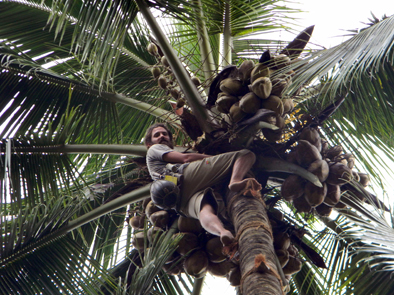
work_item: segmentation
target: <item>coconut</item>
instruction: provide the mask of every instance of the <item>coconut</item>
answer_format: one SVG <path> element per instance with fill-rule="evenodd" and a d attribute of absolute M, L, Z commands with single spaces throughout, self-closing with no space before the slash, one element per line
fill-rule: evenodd
<path fill-rule="evenodd" d="M 324 200 L 324 203 L 329 206 L 334 206 L 340 201 L 341 193 L 340 187 L 339 185 L 335 185 L 327 184 L 327 192 L 326 196 Z"/>
<path fill-rule="evenodd" d="M 370 182 L 370 178 L 368 174 L 359 172 L 358 173 L 360 179 L 359 181 L 362 186 L 366 187 L 368 186 Z"/>
<path fill-rule="evenodd" d="M 274 95 L 281 97 L 284 90 L 290 83 L 290 82 L 285 79 L 277 78 L 272 80 L 272 85 L 271 94 Z"/>
<path fill-rule="evenodd" d="M 228 94 L 229 95 L 237 96 L 242 94 L 243 86 L 242 87 L 242 82 L 238 79 L 230 78 L 226 78 L 220 82 L 220 90 Z"/>
<path fill-rule="evenodd" d="M 346 204 L 340 201 L 334 206 L 334 207 L 338 209 L 343 209 L 347 208 Z"/>
<path fill-rule="evenodd" d="M 159 77 L 161 73 L 161 71 L 159 67 L 157 66 L 153 66 L 151 69 L 152 74 L 155 79 L 159 78 Z"/>
<path fill-rule="evenodd" d="M 189 232 L 193 233 L 197 235 L 202 232 L 203 232 L 203 229 L 198 219 L 191 218 L 180 216 L 178 219 L 178 227 L 179 231 L 184 232 Z"/>
<path fill-rule="evenodd" d="M 284 110 L 284 114 L 287 114 L 292 112 L 294 108 L 294 103 L 293 99 L 289 98 L 287 98 L 282 100 Z"/>
<path fill-rule="evenodd" d="M 239 106 L 243 112 L 250 114 L 252 114 L 256 113 L 259 108 L 260 110 L 261 104 L 261 99 L 256 95 L 252 92 L 248 92 L 248 93 L 244 95 L 241 99 L 239 103 Z"/>
<path fill-rule="evenodd" d="M 289 252 L 287 250 L 281 249 L 280 250 L 276 250 L 275 252 L 278 258 L 280 264 L 282 268 L 288 263 L 289 259 Z"/>
<path fill-rule="evenodd" d="M 238 75 L 241 81 L 245 82 L 246 81 L 250 79 L 251 75 L 251 73 L 255 65 L 253 61 L 251 60 L 244 60 L 238 69 Z"/>
<path fill-rule="evenodd" d="M 288 262 L 283 269 L 283 273 L 286 275 L 291 275 L 300 271 L 302 267 L 302 262 L 300 259 L 290 256 Z"/>
<path fill-rule="evenodd" d="M 261 109 L 262 108 L 274 111 L 274 112 L 280 116 L 282 116 L 284 113 L 284 107 L 282 101 L 278 96 L 274 95 L 270 95 L 267 99 L 262 101 L 261 105 Z"/>
<path fill-rule="evenodd" d="M 352 172 L 350 168 L 345 165 L 341 163 L 336 163 L 332 165 L 331 165 L 329 169 L 329 175 L 326 181 L 330 184 L 335 185 L 342 185 L 348 182 L 352 179 Z"/>
<path fill-rule="evenodd" d="M 168 61 L 166 57 L 167 56 L 162 56 L 161 59 L 161 64 L 166 67 L 169 67 L 170 66 Z"/>
<path fill-rule="evenodd" d="M 147 51 L 150 52 L 148 53 L 154 56 L 157 56 L 158 54 L 158 50 L 157 46 L 153 43 L 149 43 L 147 47 Z"/>
<path fill-rule="evenodd" d="M 180 96 L 179 90 L 178 90 L 174 88 L 173 87 L 170 91 L 171 96 L 175 99 L 177 100 Z"/>
<path fill-rule="evenodd" d="M 287 250 L 289 254 L 289 256 L 297 257 L 297 256 L 299 252 L 297 248 L 292 244 L 291 244 Z"/>
<path fill-rule="evenodd" d="M 297 154 L 295 149 L 292 150 L 288 153 L 286 157 L 286 161 L 291 162 L 289 163 L 297 164 Z"/>
<path fill-rule="evenodd" d="M 217 99 L 215 104 L 219 111 L 223 113 L 229 113 L 230 109 L 232 105 L 238 102 L 238 98 L 235 96 L 228 95 L 226 94 Z"/>
<path fill-rule="evenodd" d="M 247 114 L 241 110 L 240 106 L 239 108 L 239 103 L 234 103 L 230 109 L 229 113 L 232 120 L 236 123 L 242 120 Z"/>
<path fill-rule="evenodd" d="M 314 161 L 322 159 L 321 155 L 317 148 L 306 140 L 299 140 L 296 148 L 297 156 L 297 162 L 300 166 L 305 167 L 309 167 Z"/>
<path fill-rule="evenodd" d="M 235 265 L 229 260 L 227 260 L 220 263 L 217 263 L 209 262 L 208 268 L 208 272 L 215 276 L 222 277 L 226 277 L 226 276 L 231 270 L 231 269 L 235 267 Z"/>
<path fill-rule="evenodd" d="M 183 271 L 184 273 L 183 264 L 184 263 L 182 263 L 177 260 L 178 261 L 176 261 L 166 264 L 163 265 L 163 269 L 167 274 L 172 275 L 180 275 Z"/>
<path fill-rule="evenodd" d="M 279 55 L 274 56 L 272 60 L 272 64 L 273 64 L 275 68 L 279 69 L 287 66 L 291 64 L 291 60 L 290 59 L 287 55 L 283 54 L 279 54 Z"/>
<path fill-rule="evenodd" d="M 262 99 L 266 99 L 270 96 L 272 88 L 272 84 L 270 79 L 267 77 L 260 77 L 253 82 L 250 87 L 250 90 Z"/>
<path fill-rule="evenodd" d="M 321 152 L 323 155 L 327 155 L 326 154 L 328 150 L 328 143 L 327 141 L 322 139 L 321 141 L 322 149 L 321 147 Z"/>
<path fill-rule="evenodd" d="M 147 198 L 145 198 L 142 202 L 142 208 L 145 213 L 145 211 L 147 206 L 151 200 L 151 198 L 149 197 Z"/>
<path fill-rule="evenodd" d="M 355 163 L 355 159 L 354 155 L 350 153 L 347 153 L 342 156 L 347 160 L 347 166 L 351 169 L 353 168 Z"/>
<path fill-rule="evenodd" d="M 328 149 L 325 155 L 326 157 L 332 160 L 336 157 L 340 155 L 343 151 L 343 149 L 341 145 L 337 145 Z"/>
<path fill-rule="evenodd" d="M 354 181 L 359 182 L 360 182 L 360 177 L 358 173 L 358 172 L 352 170 L 352 177 Z"/>
<path fill-rule="evenodd" d="M 210 261 L 215 263 L 219 263 L 225 260 L 226 260 L 226 255 L 223 254 L 223 246 L 220 237 L 215 237 L 211 239 L 206 243 L 206 250 L 208 257 Z"/>
<path fill-rule="evenodd" d="M 262 129 L 263 134 L 266 139 L 270 142 L 274 142 L 278 141 L 282 139 L 282 130 L 280 129 L 276 130 L 266 129 Z"/>
<path fill-rule="evenodd" d="M 321 204 L 315 208 L 317 213 L 321 216 L 324 217 L 328 217 L 331 213 L 333 209 L 332 207 L 327 205 L 324 203 Z"/>
<path fill-rule="evenodd" d="M 230 285 L 235 287 L 240 285 L 241 281 L 241 272 L 239 267 L 234 267 L 226 276 L 227 279 L 230 283 Z"/>
<path fill-rule="evenodd" d="M 277 250 L 281 250 L 279 249 L 285 250 L 289 247 L 291 242 L 290 237 L 287 233 L 281 232 L 274 232 L 274 248 Z"/>
<path fill-rule="evenodd" d="M 151 214 L 155 213 L 156 212 L 163 210 L 159 208 L 152 202 L 154 201 L 150 201 L 147 205 L 145 209 L 145 213 L 148 218 L 150 218 Z"/>
<path fill-rule="evenodd" d="M 194 252 L 191 256 L 187 257 L 184 262 L 184 269 L 186 273 L 194 277 L 199 278 L 203 276 L 206 272 L 209 264 L 209 261 L 205 251 L 199 250 Z"/>
<path fill-rule="evenodd" d="M 327 187 L 326 183 L 322 183 L 323 187 L 319 187 L 310 182 L 307 182 L 305 186 L 305 198 L 308 203 L 311 207 L 315 207 L 323 203 L 324 200 L 327 193 Z"/>
<path fill-rule="evenodd" d="M 251 72 L 251 76 L 250 81 L 252 83 L 259 78 L 264 77 L 270 77 L 270 70 L 268 66 L 264 64 L 260 63 L 258 63 L 253 69 Z"/>
<path fill-rule="evenodd" d="M 191 251 L 199 246 L 199 242 L 198 238 L 195 234 L 188 232 L 185 232 L 176 234 L 174 236 L 183 235 L 181 239 L 178 244 L 177 252 L 182 255 L 185 255 Z"/>
<path fill-rule="evenodd" d="M 140 216 L 133 216 L 129 221 L 130 226 L 134 228 L 135 229 L 143 229 L 144 227 L 145 214 L 144 214 Z"/>
<path fill-rule="evenodd" d="M 194 75 L 191 79 L 195 86 L 200 86 L 201 84 L 201 82 L 199 78 L 195 76 Z"/>
<path fill-rule="evenodd" d="M 145 237 L 144 232 L 139 232 L 135 234 L 134 234 L 132 239 L 132 243 L 133 245 L 138 251 L 142 252 L 144 249 Z"/>
<path fill-rule="evenodd" d="M 324 160 L 317 160 L 313 162 L 312 162 L 310 166 L 308 167 L 308 171 L 317 176 L 318 177 L 320 182 L 322 182 L 326 181 L 327 178 L 329 173 L 329 168 L 328 163 Z"/>
<path fill-rule="evenodd" d="M 163 210 L 152 213 L 149 218 L 149 219 L 154 226 L 158 227 L 163 228 L 167 227 L 169 220 L 169 213 Z"/>
<path fill-rule="evenodd" d="M 158 84 L 162 89 L 166 89 L 168 84 L 167 78 L 165 76 L 161 75 L 160 75 L 158 79 Z"/>
<path fill-rule="evenodd" d="M 271 216 L 276 220 L 283 221 L 284 219 L 284 214 L 279 209 L 275 208 L 271 208 L 269 211 L 270 215 Z"/>
<path fill-rule="evenodd" d="M 322 146 L 321 142 L 321 138 L 317 129 L 309 127 L 307 127 L 303 129 L 299 136 L 299 139 L 304 140 L 306 140 L 312 144 L 312 145 L 316 146 L 320 153 L 321 151 Z"/>
<path fill-rule="evenodd" d="M 304 194 L 304 189 L 305 181 L 300 176 L 296 175 L 290 175 L 290 176 L 286 178 L 281 187 L 281 194 L 283 198 L 287 201 L 291 201 L 300 197 Z"/>
<path fill-rule="evenodd" d="M 183 107 L 185 105 L 185 101 L 184 99 L 180 97 L 180 98 L 177 99 L 176 106 L 178 109 Z"/>
<path fill-rule="evenodd" d="M 159 238 L 164 232 L 160 227 L 151 227 L 148 231 L 147 233 L 149 242 L 153 244 L 155 241 L 156 243 Z"/>
<path fill-rule="evenodd" d="M 306 200 L 304 196 L 304 195 L 300 197 L 293 200 L 293 205 L 296 209 L 298 212 L 303 213 L 308 213 L 310 212 L 312 208 Z"/>

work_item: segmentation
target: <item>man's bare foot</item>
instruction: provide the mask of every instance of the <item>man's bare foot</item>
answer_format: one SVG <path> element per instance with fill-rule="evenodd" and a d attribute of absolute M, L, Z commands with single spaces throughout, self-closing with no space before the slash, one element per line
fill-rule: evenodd
<path fill-rule="evenodd" d="M 220 237 L 221 243 L 222 241 L 223 246 L 229 246 L 234 240 L 235 239 L 231 232 L 227 230 L 225 230 L 225 231 L 221 233 Z"/>
<path fill-rule="evenodd" d="M 229 186 L 229 190 L 235 192 L 239 192 L 247 187 L 249 180 L 250 182 L 252 187 L 251 188 L 256 191 L 260 191 L 262 188 L 261 184 L 255 179 L 253 178 L 247 178 L 239 182 L 230 183 Z"/>

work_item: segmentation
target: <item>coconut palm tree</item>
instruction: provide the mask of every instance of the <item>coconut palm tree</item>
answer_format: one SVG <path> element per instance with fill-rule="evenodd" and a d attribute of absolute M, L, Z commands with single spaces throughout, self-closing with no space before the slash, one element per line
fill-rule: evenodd
<path fill-rule="evenodd" d="M 127 227 L 121 236 L 127 208 L 132 212 L 140 208 L 138 202 L 149 196 L 149 179 L 139 167 L 138 157 L 144 156 L 146 149 L 140 145 L 145 129 L 156 120 L 167 121 L 174 130 L 178 144 L 189 147 L 204 131 L 206 143 L 212 143 L 212 137 L 220 124 L 215 110 L 204 108 L 204 95 L 209 97 L 208 88 L 216 74 L 226 65 L 237 64 L 253 55 L 257 60 L 266 49 L 280 52 L 280 42 L 262 39 L 258 34 L 285 27 L 283 21 L 288 8 L 276 5 L 276 1 L 170 1 L 143 2 L 115 1 L 89 3 L 53 1 L 41 2 L 2 1 L 0 5 L 3 23 L 0 29 L 2 63 L 1 82 L 2 166 L 2 247 L 1 257 L 3 294 L 21 292 L 28 294 L 65 292 L 72 293 L 157 292 L 174 294 L 180 290 L 179 283 L 159 270 L 174 250 L 176 242 L 165 236 L 151 256 L 144 255 L 140 268 L 133 268 L 137 254 L 120 254 L 120 245 L 125 245 L 124 253 L 131 252 L 130 242 L 134 233 Z M 371 175 L 377 176 L 371 160 L 380 159 L 370 144 L 371 140 L 391 158 L 391 124 L 392 37 L 382 39 L 393 20 L 388 18 L 357 35 L 349 41 L 331 50 L 316 52 L 304 57 L 300 63 L 305 65 L 298 70 L 288 94 L 297 92 L 299 87 L 317 78 L 321 83 L 297 94 L 301 108 L 316 117 L 336 96 L 347 92 L 346 100 L 334 115 L 347 120 L 326 120 L 320 123 L 320 128 L 332 143 L 341 142 L 348 150 L 353 152 Z M 159 55 L 166 56 L 191 114 L 184 108 L 183 115 L 173 110 L 175 103 L 166 90 L 158 86 L 150 70 L 159 60 L 145 49 L 151 41 L 159 46 Z M 253 291 L 265 284 L 273 286 L 273 294 L 280 292 L 282 276 L 277 277 L 268 271 L 254 274 L 256 285 L 245 283 Z M 260 215 L 256 221 L 270 226 L 262 203 L 240 198 L 232 203 L 234 209 L 245 203 L 252 205 L 248 215 Z M 363 260 L 375 258 L 384 261 L 376 267 L 389 263 L 387 258 L 377 255 L 378 247 L 368 248 L 368 240 L 358 240 L 357 247 L 374 251 L 375 256 L 361 256 Z M 249 242 L 240 238 L 240 254 L 245 274 L 251 269 L 250 260 L 243 254 Z M 323 294 L 327 286 L 320 286 L 321 280 L 305 275 L 305 281 Z M 169 45 L 151 13 L 155 7 L 156 16 L 161 16 Z M 334 262 L 336 257 L 327 245 L 321 255 Z M 193 85 L 189 75 L 197 76 L 203 83 L 198 89 Z M 341 268 L 356 273 L 352 264 L 346 261 Z M 294 279 L 294 284 L 301 293 L 304 285 Z M 353 110 L 365 109 L 361 120 Z M 242 220 L 233 221 L 237 231 L 242 225 Z M 267 248 L 272 249 L 272 239 L 266 236 Z M 351 225 L 360 220 L 351 213 Z M 364 210 L 373 222 L 381 221 Z M 349 225 L 339 220 L 344 232 Z M 203 280 L 195 280 L 196 291 Z M 241 148 L 232 143 L 226 149 Z M 347 242 L 357 241 L 354 233 Z M 339 245 L 328 238 L 326 244 Z M 266 163 L 265 170 L 276 170 Z M 125 260 L 114 268 L 121 256 Z M 336 245 L 337 255 L 344 255 Z M 350 274 L 353 285 L 358 281 Z M 358 277 L 369 275 L 365 270 Z M 380 108 L 371 107 L 378 101 Z M 278 165 L 272 158 L 268 163 Z M 264 230 L 256 235 L 267 234 Z M 132 155 L 131 160 L 124 155 Z"/>

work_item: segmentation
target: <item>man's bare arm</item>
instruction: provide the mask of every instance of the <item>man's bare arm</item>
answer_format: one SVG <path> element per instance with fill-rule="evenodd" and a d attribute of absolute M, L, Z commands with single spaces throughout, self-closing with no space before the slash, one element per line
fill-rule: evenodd
<path fill-rule="evenodd" d="M 212 157 L 209 155 L 194 153 L 185 153 L 185 154 L 175 151 L 173 151 L 163 155 L 163 159 L 165 162 L 174 163 L 183 163 L 192 162 L 198 160 L 200 160 L 205 158 Z"/>

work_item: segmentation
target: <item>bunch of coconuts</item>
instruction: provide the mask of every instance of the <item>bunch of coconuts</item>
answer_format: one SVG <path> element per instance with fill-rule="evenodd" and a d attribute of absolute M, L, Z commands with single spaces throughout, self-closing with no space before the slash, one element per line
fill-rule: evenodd
<path fill-rule="evenodd" d="M 170 260 L 164 265 L 163 269 L 170 275 L 178 275 L 184 272 L 194 277 L 198 278 L 203 276 L 208 272 L 215 276 L 222 277 L 226 277 L 232 286 L 239 286 L 241 281 L 241 273 L 239 265 L 236 259 L 229 259 L 223 252 L 223 246 L 218 236 L 214 236 L 206 232 L 202 227 L 198 219 L 196 219 L 179 216 L 178 221 L 178 228 L 179 232 L 173 235 L 183 235 L 176 250 Z M 151 245 L 157 234 L 161 234 L 165 232 L 173 221 L 177 214 L 173 211 L 168 211 L 162 210 L 154 205 L 149 197 L 142 203 L 142 210 L 129 219 L 129 224 L 136 230 L 132 242 L 134 247 L 143 253 L 145 240 L 144 227 L 148 221 L 152 225 L 146 234 Z M 282 233 L 277 228 L 274 232 L 274 245 L 276 254 L 285 274 L 288 280 L 292 274 L 297 272 L 301 269 L 302 263 L 298 256 L 298 251 L 296 247 L 290 243 L 290 239 L 287 233 Z M 276 210 L 275 218 L 270 221 L 275 226 L 275 219 L 280 218 L 283 222 L 283 214 L 278 210 Z"/>
<path fill-rule="evenodd" d="M 297 175 L 291 175 L 285 179 L 281 187 L 281 195 L 287 201 L 292 202 L 295 208 L 300 212 L 309 213 L 313 207 L 320 216 L 328 216 L 334 208 L 332 207 L 343 208 L 347 207 L 344 203 L 340 202 L 341 196 L 347 191 L 351 191 L 353 195 L 363 200 L 363 194 L 352 185 L 349 185 L 351 181 L 361 188 L 368 186 L 369 180 L 369 176 L 364 173 L 360 173 L 353 170 L 355 158 L 352 154 L 343 152 L 343 148 L 340 145 L 329 147 L 327 142 L 322 140 L 316 128 L 306 127 L 301 132 L 296 146 L 287 154 L 287 161 L 298 165 L 306 169 L 317 176 L 323 187 L 319 187 Z"/>
<path fill-rule="evenodd" d="M 238 265 L 232 261 L 227 259 L 227 256 L 223 252 L 223 246 L 219 237 L 206 233 L 197 219 L 190 218 L 179 216 L 177 221 L 179 232 L 173 235 L 183 235 L 176 250 L 170 260 L 164 265 L 163 269 L 170 275 L 177 275 L 184 272 L 194 277 L 199 278 L 203 276 L 208 272 L 216 276 L 224 277 L 228 276 L 230 283 L 235 286 L 239 285 L 240 277 L 240 273 Z M 152 244 L 157 234 L 161 234 L 166 231 L 176 216 L 175 211 L 170 211 L 162 210 L 154 205 L 154 203 L 148 197 L 143 203 L 142 207 L 143 211 L 130 218 L 129 223 L 136 231 L 133 237 L 133 246 L 141 252 L 144 250 L 144 227 L 148 220 L 152 226 L 147 233 L 149 242 Z"/>
<path fill-rule="evenodd" d="M 266 116 L 260 120 L 279 127 L 275 130 L 267 128 L 262 129 L 264 137 L 269 141 L 274 142 L 280 140 L 285 123 L 284 116 L 289 113 L 294 109 L 293 99 L 282 97 L 284 89 L 291 84 L 292 77 L 295 73 L 293 70 L 287 71 L 285 70 L 292 62 L 288 56 L 283 54 L 273 56 L 269 56 L 265 62 L 255 64 L 253 60 L 245 60 L 236 70 L 237 75 L 233 75 L 220 81 L 220 93 L 218 93 L 215 104 L 216 108 L 223 116 L 227 123 L 232 125 L 252 116 L 260 109 L 264 109 L 274 111 L 273 115 Z"/>

